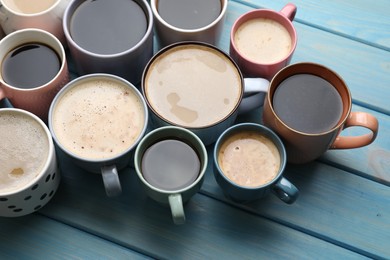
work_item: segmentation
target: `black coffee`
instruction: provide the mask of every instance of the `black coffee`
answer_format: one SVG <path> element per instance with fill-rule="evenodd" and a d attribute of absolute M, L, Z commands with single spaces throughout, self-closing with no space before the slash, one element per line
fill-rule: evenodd
<path fill-rule="evenodd" d="M 87 0 L 80 5 L 75 11 L 70 21 L 70 33 L 73 40 L 81 47 L 91 52 L 99 54 L 116 54 L 127 50 L 133 47 L 142 39 L 146 32 L 148 24 L 146 16 L 143 10 L 139 4 L 132 0 Z"/>
<path fill-rule="evenodd" d="M 310 74 L 298 74 L 289 77 L 282 82 L 277 88 L 273 96 L 273 105 L 275 112 L 284 123 L 290 127 L 298 131 L 312 134 L 325 132 L 336 126 L 341 117 L 343 110 L 343 105 L 341 97 L 335 87 L 323 78 Z"/>
<path fill-rule="evenodd" d="M 51 48 L 45 45 L 38 43 L 27 43 L 29 44 L 22 45 L 14 49 L 7 54 L 2 62 L 1 71 L 1 75 L 4 81 L 10 85 L 15 87 L 24 89 L 33 88 L 44 85 L 53 79 L 59 71 L 61 66 L 61 60 L 57 53 Z"/>
<path fill-rule="evenodd" d="M 166 22 L 178 28 L 185 29 L 196 29 L 201 28 L 213 22 L 220 15 L 222 7 L 221 0 L 157 0 L 157 8 L 160 15 Z"/>
<path fill-rule="evenodd" d="M 149 147 L 145 152 L 142 159 L 141 166 L 143 175 L 147 182 L 148 182 L 153 186 L 165 190 L 178 190 L 187 187 L 196 180 L 200 172 L 200 161 L 197 154 L 192 147 L 185 143 L 184 142 L 172 139 L 167 139 L 158 142 Z"/>

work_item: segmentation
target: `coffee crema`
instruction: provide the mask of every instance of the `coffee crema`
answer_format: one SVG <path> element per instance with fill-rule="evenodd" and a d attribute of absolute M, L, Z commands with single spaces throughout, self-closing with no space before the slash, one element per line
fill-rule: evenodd
<path fill-rule="evenodd" d="M 190 0 L 157 0 L 157 7 L 159 15 L 169 24 L 175 27 L 183 29 L 198 29 L 206 26 L 210 24 L 218 18 L 221 12 L 222 8 L 222 4 L 221 0 L 196 0 L 198 1 Z"/>
<path fill-rule="evenodd" d="M 1 76 L 4 81 L 14 87 L 26 89 L 39 87 L 48 83 L 57 75 L 61 67 L 61 60 L 56 51 L 55 51 L 50 47 L 44 44 L 38 43 L 27 43 L 13 49 L 5 56 L 1 65 Z"/>
<path fill-rule="evenodd" d="M 141 164 L 142 170 L 142 174 L 147 182 L 153 186 L 160 189 L 172 191 L 175 190 L 179 190 L 187 187 L 195 181 L 199 175 L 201 166 L 200 161 L 196 152 L 192 147 L 183 141 L 174 139 L 164 139 L 153 144 L 147 149 L 143 155 Z"/>
<path fill-rule="evenodd" d="M 256 187 L 268 184 L 275 179 L 279 172 L 281 161 L 279 150 L 273 142 L 267 137 L 259 133 L 252 131 L 242 131 L 231 135 L 222 143 L 218 152 L 218 163 L 224 175 L 233 182 L 240 186 L 251 187 Z"/>
<path fill-rule="evenodd" d="M 318 76 L 310 74 L 297 74 L 287 78 L 281 82 L 274 92 L 272 104 L 276 114 L 286 125 L 300 132 L 312 134 L 322 133 L 330 130 L 338 124 L 343 112 L 343 103 L 340 95 L 334 86 L 326 80 Z"/>
<path fill-rule="evenodd" d="M 30 14 L 34 14 L 38 13 L 43 12 L 51 8 L 55 3 L 59 1 L 60 0 L 38 0 L 34 1 L 28 0 L 2 0 L 3 4 L 6 6 L 11 10 L 17 13 Z"/>
<path fill-rule="evenodd" d="M 16 112 L 10 112 L 1 111 L 0 116 L 0 193 L 4 194 L 18 190 L 28 186 L 36 179 L 43 169 L 48 159 L 49 153 L 49 142 L 47 134 L 45 130 L 38 122 L 26 115 Z"/>
<path fill-rule="evenodd" d="M 52 119 L 52 123 L 55 135 L 60 143 L 67 150 L 80 157 L 90 159 L 103 159 L 112 158 L 125 152 L 135 143 L 143 129 L 145 116 L 142 102 L 139 97 L 127 86 L 117 81 L 108 79 L 101 78 L 99 79 L 89 79 L 78 82 L 59 97 L 53 109 Z"/>
<path fill-rule="evenodd" d="M 73 40 L 82 48 L 93 53 L 107 55 L 120 53 L 129 50 L 141 41 L 147 30 L 148 24 L 146 16 L 141 6 L 136 1 L 130 0 L 116 0 L 114 5 L 112 1 L 100 0 L 87 0 L 82 3 L 74 12 L 70 20 L 69 30 Z"/>
<path fill-rule="evenodd" d="M 255 62 L 267 64 L 277 62 L 285 58 L 290 53 L 292 46 L 292 40 L 290 34 L 284 26 L 278 22 L 267 18 L 256 18 L 247 21 L 240 25 L 234 36 L 234 42 L 239 52 L 246 58 Z"/>
<path fill-rule="evenodd" d="M 216 50 L 206 46 L 190 45 L 180 45 L 169 49 L 153 60 L 148 69 L 144 81 L 144 91 L 149 104 L 155 112 L 167 121 L 180 126 L 194 128 L 206 127 L 221 121 L 225 118 L 238 106 L 243 90 L 240 73 L 234 64 L 224 55 Z"/>

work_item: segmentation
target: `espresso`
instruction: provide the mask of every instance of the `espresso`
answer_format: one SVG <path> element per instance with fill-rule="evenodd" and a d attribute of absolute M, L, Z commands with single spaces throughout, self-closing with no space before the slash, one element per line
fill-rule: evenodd
<path fill-rule="evenodd" d="M 276 114 L 286 125 L 298 131 L 311 134 L 322 133 L 330 130 L 338 124 L 343 112 L 343 103 L 340 95 L 334 86 L 324 79 L 318 76 L 310 74 L 296 74 L 282 81 L 273 94 L 273 106 Z"/>
<path fill-rule="evenodd" d="M 25 14 L 34 14 L 42 12 L 47 10 L 51 8 L 55 3 L 59 1 L 60 0 L 37 0 L 33 1 L 29 0 L 2 0 L 3 4 L 13 11 L 13 12 Z"/>
<path fill-rule="evenodd" d="M 44 128 L 38 122 L 26 115 L 17 112 L 7 111 L 1 111 L 0 116 L 0 193 L 7 193 L 15 191 L 27 186 L 34 181 L 43 169 L 48 159 L 49 153 L 49 140 Z"/>
<path fill-rule="evenodd" d="M 278 62 L 288 56 L 292 48 L 292 40 L 290 34 L 284 26 L 278 22 L 270 19 L 262 18 L 256 18 L 245 22 L 238 28 L 234 36 L 234 42 L 241 55 L 248 59 L 258 63 L 264 63 L 266 64 Z"/>
<path fill-rule="evenodd" d="M 154 111 L 167 121 L 180 126 L 196 128 L 209 126 L 221 121 L 231 113 L 237 106 L 240 100 L 242 93 L 241 77 L 238 70 L 232 62 L 225 56 L 216 50 L 206 46 L 190 45 L 182 45 L 169 49 L 162 54 L 151 63 L 145 75 L 144 84 L 145 95 L 147 100 Z"/>
<path fill-rule="evenodd" d="M 38 43 L 29 43 L 20 46 L 10 51 L 4 58 L 1 67 L 1 76 L 5 82 L 14 87 L 26 89 L 38 87 L 44 85 L 53 79 L 59 72 L 61 65 L 61 60 L 56 51 L 55 51 L 50 47 L 46 45 Z"/>
<path fill-rule="evenodd" d="M 132 0 L 116 0 L 114 5 L 112 1 L 102 0 L 86 0 L 74 12 L 70 20 L 70 26 L 69 30 L 72 38 L 80 47 L 88 51 L 99 54 L 114 54 L 123 52 L 130 49 L 140 42 L 147 30 L 148 23 L 144 11 L 138 3 Z"/>
<path fill-rule="evenodd" d="M 89 79 L 78 82 L 61 95 L 53 107 L 52 122 L 53 129 L 59 143 L 68 151 L 80 157 L 88 159 L 101 159 L 112 158 L 125 152 L 134 144 L 139 137 L 143 129 L 145 116 L 142 101 L 126 84 L 117 81 L 103 78 L 97 79 Z"/>
<path fill-rule="evenodd" d="M 242 131 L 231 135 L 222 143 L 218 153 L 218 163 L 224 175 L 233 182 L 240 186 L 252 187 L 256 187 L 268 184 L 275 179 L 279 172 L 281 161 L 279 151 L 275 144 L 267 137 L 259 133 L 252 131 Z"/>
<path fill-rule="evenodd" d="M 197 178 L 200 172 L 201 164 L 198 156 L 192 147 L 183 141 L 172 139 L 167 139 L 155 143 L 146 150 L 142 158 L 141 166 L 143 175 L 146 181 L 156 188 L 172 191 L 173 190 L 179 190 L 192 184 Z"/>
<path fill-rule="evenodd" d="M 157 0 L 157 8 L 158 12 L 162 19 L 172 26 L 183 29 L 196 29 L 204 27 L 210 24 L 217 19 L 220 14 L 222 9 L 222 5 L 221 0 L 196 0 L 198 1 L 190 0 Z"/>

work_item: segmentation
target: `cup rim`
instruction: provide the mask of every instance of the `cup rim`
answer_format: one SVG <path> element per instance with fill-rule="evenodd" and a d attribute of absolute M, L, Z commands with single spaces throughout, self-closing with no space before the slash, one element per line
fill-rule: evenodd
<path fill-rule="evenodd" d="M 219 124 L 223 122 L 227 119 L 238 110 L 240 104 L 243 98 L 244 92 L 244 79 L 242 73 L 240 69 L 236 63 L 227 53 L 215 46 L 211 44 L 203 42 L 197 41 L 184 41 L 171 44 L 163 48 L 154 55 L 148 62 L 144 69 L 141 80 L 141 89 L 146 103 L 148 107 L 153 113 L 156 116 L 161 120 L 167 124 L 179 127 L 183 127 L 192 130 L 196 130 L 209 128 Z M 237 102 L 233 109 L 226 115 L 222 118 L 217 121 L 211 123 L 207 125 L 199 126 L 183 126 L 167 119 L 161 115 L 154 109 L 149 100 L 145 90 L 146 86 L 146 77 L 148 73 L 149 69 L 156 59 L 157 60 L 163 54 L 171 49 L 178 48 L 187 45 L 191 45 L 205 47 L 216 51 L 230 61 L 235 68 L 238 74 L 241 87 L 240 95 L 237 100 Z"/>
<path fill-rule="evenodd" d="M 234 186 L 239 187 L 246 190 L 258 190 L 267 187 L 271 186 L 279 180 L 283 175 L 286 166 L 287 160 L 287 155 L 285 147 L 282 141 L 278 135 L 274 131 L 267 127 L 261 124 L 255 123 L 251 123 L 248 122 L 236 124 L 228 128 L 220 135 L 215 144 L 213 151 L 213 162 L 218 172 L 216 173 L 224 178 L 224 180 Z M 242 130 L 243 129 L 251 131 L 256 131 L 260 130 L 262 133 L 266 133 L 268 138 L 277 146 L 281 159 L 281 163 L 277 174 L 271 181 L 261 185 L 255 186 L 248 186 L 240 185 L 235 182 L 231 180 L 225 175 L 218 162 L 218 153 L 220 148 L 224 141 L 234 133 Z"/>
<path fill-rule="evenodd" d="M 351 93 L 346 83 L 343 79 L 338 73 L 331 69 L 325 66 L 318 63 L 310 62 L 299 62 L 297 63 L 291 64 L 278 71 L 275 75 L 270 82 L 269 89 L 271 92 L 271 88 L 275 89 L 279 86 L 274 86 L 274 82 L 277 78 L 281 74 L 288 69 L 292 67 L 303 66 L 313 66 L 318 68 L 322 70 L 325 70 L 334 75 L 342 84 L 345 90 L 348 95 L 347 100 L 348 98 L 348 107 L 344 116 L 340 117 L 340 118 L 337 124 L 329 130 L 318 133 L 306 133 L 302 131 L 297 130 L 287 125 L 277 114 L 274 109 L 273 104 L 271 97 L 270 92 L 267 93 L 266 98 L 273 115 L 277 118 L 278 122 L 284 126 L 287 129 L 292 132 L 305 136 L 310 136 L 312 137 L 317 136 L 321 136 L 329 134 L 340 128 L 346 121 L 352 110 L 352 98 Z M 301 73 L 293 73 L 288 75 L 289 77 Z M 327 78 L 321 77 L 330 83 L 333 87 L 335 86 L 326 79 Z M 345 105 L 343 101 L 343 110 Z M 343 98 L 340 93 L 338 94 Z M 312 74 L 311 72 L 306 74 Z M 320 76 L 319 74 L 315 76 Z M 284 77 L 285 80 L 287 77 Z"/>
<path fill-rule="evenodd" d="M 223 0 L 223 5 L 219 15 L 217 18 L 207 25 L 199 28 L 191 29 L 185 29 L 178 27 L 172 25 L 165 21 L 160 15 L 157 9 L 156 2 L 159 0 L 151 0 L 151 7 L 154 17 L 161 23 L 166 27 L 174 31 L 176 31 L 182 33 L 189 33 L 189 34 L 197 32 L 201 32 L 206 30 L 214 26 L 225 16 L 227 8 L 228 2 L 228 0 Z"/>
<path fill-rule="evenodd" d="M 155 191 L 161 193 L 168 195 L 175 194 L 181 194 L 188 190 L 192 189 L 195 186 L 201 181 L 205 174 L 207 169 L 208 163 L 208 155 L 207 150 L 204 144 L 198 136 L 191 131 L 185 128 L 178 126 L 165 126 L 156 128 L 151 131 L 145 135 L 137 146 L 135 151 L 134 158 L 134 165 L 136 173 L 139 178 L 146 186 Z M 198 143 L 201 150 L 196 149 L 199 157 L 200 161 L 204 161 L 199 174 L 195 181 L 186 187 L 176 190 L 166 190 L 158 188 L 152 185 L 143 177 L 141 167 L 140 169 L 141 162 L 137 162 L 137 158 L 142 159 L 143 154 L 140 153 L 145 152 L 146 148 L 142 152 L 141 150 L 141 145 L 149 139 L 152 138 L 155 133 L 160 132 L 166 132 L 171 130 L 180 131 L 188 136 L 190 136 Z M 203 154 L 199 154 L 200 151 Z"/>
<path fill-rule="evenodd" d="M 257 65 L 266 65 L 268 66 L 278 64 L 286 60 L 291 57 L 294 52 L 296 48 L 298 39 L 296 30 L 294 26 L 290 20 L 280 12 L 274 10 L 268 9 L 255 9 L 247 12 L 239 16 L 234 22 L 230 32 L 230 43 L 236 52 L 240 55 L 240 59 L 244 60 L 252 64 Z M 276 15 L 286 22 L 291 27 L 287 29 L 291 38 L 293 45 L 291 48 L 289 53 L 281 59 L 272 62 L 264 63 L 260 63 L 252 59 L 241 54 L 234 40 L 235 34 L 240 26 L 245 22 L 254 19 L 259 18 L 263 18 L 263 15 L 259 15 L 258 17 L 245 20 L 246 17 L 257 13 L 261 14 L 268 13 Z M 292 36 L 289 29 L 293 32 Z M 281 23 L 273 19 L 271 19 L 279 23 Z"/>
<path fill-rule="evenodd" d="M 75 11 L 82 3 L 87 0 L 72 0 L 68 5 L 64 12 L 62 26 L 63 24 L 63 29 L 66 40 L 69 43 L 67 44 L 72 46 L 82 53 L 89 56 L 99 58 L 116 58 L 133 52 L 143 46 L 153 32 L 153 15 L 150 7 L 146 0 L 134 0 L 142 9 L 145 15 L 148 24 L 147 29 L 145 33 L 139 42 L 138 42 L 132 47 L 120 52 L 109 54 L 102 54 L 93 52 L 86 49 L 82 47 L 75 41 L 71 35 L 69 28 L 71 19 Z"/>
<path fill-rule="evenodd" d="M 50 132 L 55 142 L 65 153 L 78 160 L 90 163 L 99 163 L 110 162 L 119 158 L 125 155 L 134 149 L 140 141 L 147 130 L 147 126 L 149 118 L 147 107 L 143 98 L 141 94 L 137 88 L 131 83 L 125 79 L 118 76 L 112 74 L 102 73 L 93 73 L 91 74 L 87 74 L 74 79 L 66 84 L 56 95 L 53 100 L 49 108 L 48 121 Z M 80 84 L 80 82 L 102 78 L 119 82 L 127 87 L 132 90 L 135 95 L 137 96 L 141 103 L 143 108 L 144 118 L 144 123 L 141 131 L 137 138 L 127 149 L 122 152 L 111 157 L 101 159 L 93 158 L 89 158 L 83 157 L 72 152 L 67 149 L 58 139 L 53 126 L 53 118 L 54 110 L 60 98 L 70 89 Z"/>
<path fill-rule="evenodd" d="M 35 42 L 36 43 L 40 43 L 49 46 L 59 57 L 61 61 L 61 65 L 57 73 L 51 80 L 44 84 L 36 87 L 28 88 L 21 88 L 13 86 L 4 81 L 3 77 L 0 74 L 0 83 L 8 88 L 19 91 L 24 92 L 29 92 L 38 90 L 46 87 L 54 83 L 63 72 L 67 63 L 66 57 L 65 50 L 59 39 L 49 32 L 41 29 L 35 28 L 25 28 L 12 32 L 4 37 L 4 38 L 0 40 L 0 45 L 7 43 L 7 41 L 12 41 L 12 37 L 18 37 L 14 35 L 21 35 L 25 34 L 26 35 L 31 34 L 35 39 L 38 34 L 44 35 L 45 39 L 51 38 L 51 39 L 57 46 L 52 47 L 55 44 L 49 44 L 46 42 L 29 38 L 30 39 L 23 39 L 22 41 L 18 41 L 18 44 L 15 45 L 13 44 L 9 46 L 13 46 L 7 50 L 6 54 L 18 47 L 26 44 Z M 1 57 L 1 61 L 6 56 L 4 55 L 5 56 Z"/>
<path fill-rule="evenodd" d="M 39 172 L 39 174 L 34 177 L 28 185 L 3 193 L 0 192 L 0 197 L 4 197 L 19 193 L 20 192 L 29 189 L 35 185 L 46 172 L 50 166 L 53 156 L 55 156 L 54 145 L 52 138 L 52 136 L 48 128 L 44 122 L 39 117 L 32 113 L 28 111 L 21 109 L 11 107 L 13 108 L 1 108 L 0 110 L 0 114 L 6 112 L 21 114 L 23 115 L 31 118 L 39 124 L 44 131 L 46 135 L 48 142 L 49 146 L 48 153 L 45 163 Z"/>
<path fill-rule="evenodd" d="M 28 18 L 29 17 L 34 17 L 42 15 L 50 12 L 60 4 L 61 0 L 56 0 L 56 2 L 54 3 L 48 8 L 42 11 L 35 13 L 25 13 L 17 11 L 11 8 L 3 1 L 1 2 L 0 7 L 3 6 L 5 7 L 7 11 L 15 15 L 24 17 Z"/>

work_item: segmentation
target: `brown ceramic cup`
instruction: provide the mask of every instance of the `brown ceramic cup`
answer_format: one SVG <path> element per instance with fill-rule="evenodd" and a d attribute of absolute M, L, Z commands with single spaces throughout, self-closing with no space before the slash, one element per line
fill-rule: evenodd
<path fill-rule="evenodd" d="M 292 163 L 305 163 L 313 160 L 319 157 L 329 149 L 349 149 L 362 147 L 368 145 L 374 141 L 378 132 L 378 121 L 373 115 L 363 112 L 351 112 L 352 104 L 351 94 L 344 80 L 336 73 L 328 68 L 318 64 L 312 63 L 296 63 L 288 66 L 281 70 L 273 77 L 264 103 L 263 118 L 263 123 L 275 131 L 282 139 L 286 147 L 288 161 Z M 340 101 L 340 108 L 336 109 L 337 106 L 325 103 L 327 99 L 325 94 L 320 93 L 318 102 L 313 104 L 311 108 L 302 108 L 301 113 L 291 114 L 292 118 L 288 123 L 281 113 L 276 112 L 275 106 L 276 102 L 275 96 L 279 95 L 281 87 L 286 81 L 285 80 L 298 75 L 306 75 L 317 76 L 324 81 L 320 84 L 297 84 L 304 87 L 298 91 L 295 90 L 289 94 L 289 99 L 286 98 L 280 102 L 285 103 L 289 102 L 296 97 L 300 99 L 300 106 L 312 102 L 313 98 L 310 96 L 304 96 L 313 89 L 327 82 L 337 91 Z M 310 113 L 320 107 L 324 109 L 316 118 L 313 117 L 309 120 L 314 120 L 312 125 L 316 127 L 320 124 L 327 118 L 334 113 L 339 113 L 336 117 L 338 117 L 333 126 L 319 132 L 307 132 L 292 126 L 292 122 L 296 122 L 303 119 L 306 120 L 305 114 Z M 340 134 L 345 128 L 356 126 L 368 129 L 369 133 L 358 136 L 340 136 Z M 289 103 L 287 111 L 294 113 L 293 105 Z M 286 87 L 294 88 L 291 84 Z"/>

